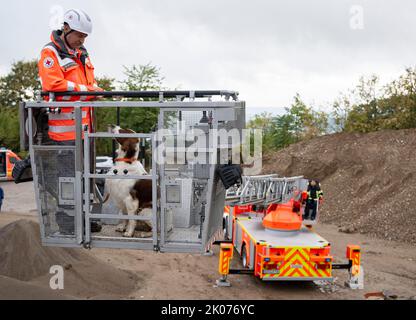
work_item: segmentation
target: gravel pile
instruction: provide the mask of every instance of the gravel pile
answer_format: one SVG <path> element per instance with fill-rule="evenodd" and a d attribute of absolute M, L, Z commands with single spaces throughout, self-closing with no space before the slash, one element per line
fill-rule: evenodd
<path fill-rule="evenodd" d="M 26 288 L 32 293 L 33 286 L 48 289 L 38 292 L 49 291 L 49 282 L 52 275 L 49 273 L 51 266 L 58 265 L 64 267 L 65 289 L 62 293 L 71 296 L 86 298 L 92 298 L 104 293 L 109 297 L 116 298 L 124 297 L 136 288 L 143 285 L 143 279 L 133 273 L 113 267 L 111 264 L 97 259 L 84 249 L 79 249 L 48 247 L 41 246 L 39 226 L 36 222 L 26 220 L 17 220 L 0 229 L 0 287 L 9 284 L 20 284 L 22 291 Z M 0 297 L 10 297 L 3 292 L 8 290 L 0 290 Z M 32 298 L 31 294 L 23 296 Z M 47 299 L 50 296 L 39 296 Z"/>
<path fill-rule="evenodd" d="M 346 133 L 329 135 L 292 145 L 278 152 L 266 154 L 263 158 L 263 173 L 277 173 L 281 176 L 303 175 L 307 178 L 318 179 L 321 183 L 324 193 L 324 203 L 321 209 L 320 221 L 338 225 L 341 232 L 353 233 L 358 232 L 373 235 L 383 239 L 400 241 L 416 244 L 416 129 L 406 130 L 388 130 L 366 134 Z"/>

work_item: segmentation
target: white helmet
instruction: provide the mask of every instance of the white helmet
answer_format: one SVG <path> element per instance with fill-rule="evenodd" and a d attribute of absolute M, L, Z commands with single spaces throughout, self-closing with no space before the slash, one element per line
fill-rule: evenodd
<path fill-rule="evenodd" d="M 88 35 L 91 34 L 92 30 L 92 22 L 90 18 L 84 11 L 77 9 L 69 9 L 64 15 L 64 22 L 68 24 L 71 29 L 74 30 L 84 33 Z"/>

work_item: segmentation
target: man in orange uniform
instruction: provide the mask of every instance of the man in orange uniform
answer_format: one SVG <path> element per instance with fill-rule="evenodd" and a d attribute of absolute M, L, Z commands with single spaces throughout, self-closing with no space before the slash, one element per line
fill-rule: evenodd
<path fill-rule="evenodd" d="M 63 29 L 52 32 L 51 41 L 42 50 L 38 66 L 43 91 L 57 92 L 68 91 L 103 91 L 98 87 L 94 77 L 94 68 L 91 62 L 87 51 L 83 45 L 86 38 L 92 31 L 92 25 L 91 20 L 87 14 L 81 10 L 73 9 L 65 13 Z M 75 141 L 75 125 L 73 108 L 62 108 L 60 113 L 53 113 L 49 114 L 49 138 L 55 141 Z M 82 123 L 91 127 L 91 112 L 90 108 L 83 108 L 82 116 Z M 64 96 L 55 99 L 59 101 L 65 101 L 88 100 L 94 97 L 76 97 Z"/>
<path fill-rule="evenodd" d="M 91 62 L 87 51 L 83 45 L 86 38 L 92 31 L 92 23 L 90 18 L 83 10 L 71 9 L 64 14 L 64 24 L 61 30 L 52 31 L 51 40 L 42 50 L 38 66 L 43 91 L 53 92 L 88 91 L 103 91 L 97 85 L 94 76 L 94 68 Z M 64 234 L 74 234 L 74 206 L 60 204 L 60 197 L 57 193 L 59 181 L 59 177 L 75 178 L 75 162 L 74 151 L 68 148 L 68 150 L 59 150 L 54 160 L 50 157 L 48 162 L 50 178 L 47 182 L 49 191 L 54 194 L 59 208 L 56 213 L 56 221 L 59 227 L 59 231 Z M 48 114 L 48 134 L 51 144 L 66 146 L 75 146 L 76 131 L 75 126 L 75 115 L 73 107 L 68 107 Z M 90 132 L 92 127 L 92 108 L 84 107 L 82 111 L 82 125 L 88 125 Z M 95 97 L 77 96 L 56 97 L 56 101 L 74 101 L 79 100 L 86 101 Z"/>

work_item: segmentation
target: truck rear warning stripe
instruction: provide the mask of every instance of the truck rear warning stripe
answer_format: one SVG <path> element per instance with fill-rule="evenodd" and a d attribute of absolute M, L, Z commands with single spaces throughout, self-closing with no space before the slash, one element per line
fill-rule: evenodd
<path fill-rule="evenodd" d="M 283 276 L 292 277 L 330 277 L 330 268 L 324 269 L 315 268 L 315 265 L 309 261 L 309 250 L 304 249 L 300 248 L 291 248 L 286 251 L 285 256 L 285 263 L 281 266 L 279 274 L 274 276 L 285 277 Z"/>

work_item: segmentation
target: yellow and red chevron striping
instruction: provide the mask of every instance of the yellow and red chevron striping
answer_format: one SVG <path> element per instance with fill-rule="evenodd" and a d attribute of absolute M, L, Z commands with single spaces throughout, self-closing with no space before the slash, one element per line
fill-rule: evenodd
<path fill-rule="evenodd" d="M 225 274 L 226 273 L 229 267 L 229 262 L 231 254 L 227 253 L 224 253 L 222 261 L 222 270 Z"/>
<path fill-rule="evenodd" d="M 267 275 L 267 277 L 330 277 L 330 268 L 320 269 L 322 268 L 315 268 L 315 264 L 309 261 L 309 249 L 301 248 L 290 248 L 285 251 L 285 261 L 280 268 L 280 273 L 278 274 Z M 293 268 L 294 265 L 298 266 L 298 268 Z"/>

